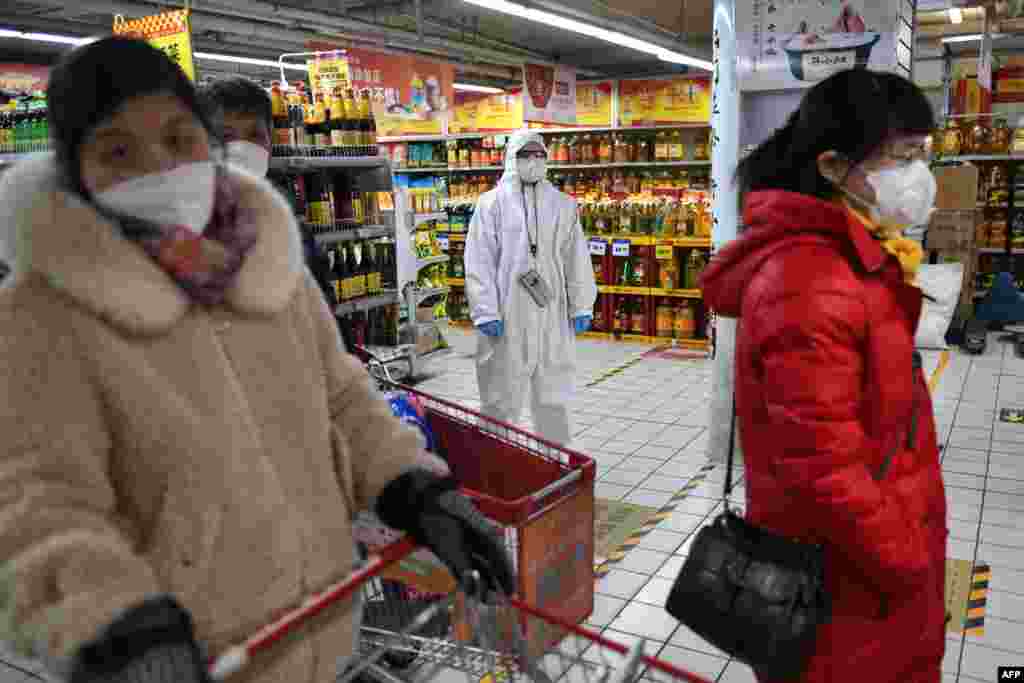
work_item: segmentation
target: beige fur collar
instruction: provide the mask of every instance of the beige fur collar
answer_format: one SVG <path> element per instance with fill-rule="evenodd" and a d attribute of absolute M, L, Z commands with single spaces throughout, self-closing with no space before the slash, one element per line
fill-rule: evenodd
<path fill-rule="evenodd" d="M 10 231 L 8 245 L 0 245 L 12 270 L 13 287 L 28 274 L 36 273 L 88 309 L 131 334 L 161 334 L 172 328 L 193 305 L 185 293 L 139 246 L 121 237 L 117 228 L 80 198 L 59 188 L 57 167 L 52 155 L 22 163 L 0 177 L 0 229 Z M 232 176 L 240 185 L 239 202 L 258 216 L 260 235 L 227 295 L 227 305 L 241 313 L 271 315 L 283 310 L 298 287 L 304 268 L 301 238 L 290 206 L 268 182 L 233 170 Z"/>

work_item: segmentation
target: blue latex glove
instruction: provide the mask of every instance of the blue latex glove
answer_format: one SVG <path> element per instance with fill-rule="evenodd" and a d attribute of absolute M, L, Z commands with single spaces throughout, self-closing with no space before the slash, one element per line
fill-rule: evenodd
<path fill-rule="evenodd" d="M 575 333 L 578 335 L 586 332 L 591 328 L 592 320 L 592 316 L 588 315 L 582 315 L 575 317 L 573 322 Z"/>
<path fill-rule="evenodd" d="M 491 321 L 477 326 L 481 333 L 489 337 L 498 338 L 502 336 L 504 330 L 503 325 L 503 321 L 498 320 L 494 321 Z"/>

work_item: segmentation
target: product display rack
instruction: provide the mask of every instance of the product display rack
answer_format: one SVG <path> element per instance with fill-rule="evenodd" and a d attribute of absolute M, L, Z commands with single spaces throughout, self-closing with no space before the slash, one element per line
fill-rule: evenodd
<path fill-rule="evenodd" d="M 310 208 L 315 198 L 305 194 L 317 184 L 338 189 L 339 174 L 344 176 L 344 187 L 358 188 L 365 197 L 393 192 L 391 168 L 387 159 L 379 156 L 327 155 L 311 148 L 308 156 L 271 157 L 271 178 L 286 189 L 293 200 L 303 205 L 296 207 L 302 221 L 302 231 L 312 235 L 319 248 L 355 248 L 357 244 L 375 244 L 374 251 L 391 249 L 397 242 L 395 212 L 383 207 L 366 217 L 360 208 L 356 219 L 311 221 Z M 334 312 L 343 325 L 349 324 L 355 341 L 367 347 L 377 356 L 385 360 L 400 377 L 412 371 L 411 349 L 399 344 L 383 344 L 383 337 L 398 341 L 398 315 L 394 315 L 393 330 L 388 332 L 366 321 L 367 331 L 361 335 L 355 332 L 360 327 L 348 319 L 373 316 L 386 307 L 399 307 L 401 303 L 400 289 L 396 285 L 398 276 L 381 272 L 381 281 L 396 284 L 342 300 L 340 279 L 331 281 L 339 290 L 339 301 Z M 332 191 L 329 215 L 342 214 L 345 197 L 335 197 Z M 368 254 L 360 248 L 360 266 Z M 299 177 L 303 182 L 299 185 L 294 184 Z M 332 277 L 338 273 L 332 267 Z"/>
<path fill-rule="evenodd" d="M 1017 195 L 1019 190 L 1024 189 L 1024 176 L 1021 172 L 1021 166 L 1024 162 L 1024 154 L 1009 153 L 1005 154 L 966 154 L 934 157 L 933 164 L 942 166 L 968 163 L 978 166 L 980 175 L 977 206 L 977 210 L 983 221 L 976 229 L 976 246 L 965 267 L 971 279 L 964 285 L 972 288 L 971 299 L 976 300 L 983 298 L 991 287 L 997 272 L 1006 271 L 1013 274 L 1019 288 L 1024 288 L 1024 257 L 1024 232 L 1024 204 Z M 1003 224 L 1005 238 L 992 245 L 988 239 L 986 226 Z M 995 186 L 990 181 L 996 166 L 1003 170 L 1004 179 Z"/>
<path fill-rule="evenodd" d="M 447 311 L 439 315 L 437 311 L 439 307 L 445 307 L 450 289 L 446 282 L 443 286 L 420 287 L 421 273 L 425 269 L 442 265 L 451 260 L 447 254 L 420 255 L 417 251 L 416 239 L 417 233 L 428 233 L 437 221 L 446 220 L 448 213 L 438 211 L 416 212 L 408 190 L 397 187 L 395 194 L 395 214 L 403 225 L 405 236 L 397 241 L 398 282 L 404 305 L 400 335 L 403 345 L 408 351 L 409 372 L 412 377 L 419 377 L 428 369 L 430 363 L 451 353 L 444 334 L 449 322 Z"/>

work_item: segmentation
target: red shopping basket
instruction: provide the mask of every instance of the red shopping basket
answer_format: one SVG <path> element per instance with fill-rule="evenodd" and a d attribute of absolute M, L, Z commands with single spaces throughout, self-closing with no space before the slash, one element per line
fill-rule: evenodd
<path fill-rule="evenodd" d="M 456 404 L 406 387 L 392 386 L 413 396 L 424 406 L 439 456 L 445 459 L 463 490 L 486 516 L 504 529 L 507 546 L 515 562 L 519 581 L 518 592 L 525 602 L 546 610 L 568 623 L 580 624 L 593 612 L 594 586 L 595 463 L 592 459 Z M 556 642 L 564 633 L 543 621 L 528 622 L 528 640 L 538 651 Z M 424 581 L 422 571 L 403 573 L 400 566 L 388 575 L 421 591 L 438 590 L 438 581 Z M 452 592 L 456 586 L 444 570 L 440 570 L 447 582 L 441 592 Z"/>

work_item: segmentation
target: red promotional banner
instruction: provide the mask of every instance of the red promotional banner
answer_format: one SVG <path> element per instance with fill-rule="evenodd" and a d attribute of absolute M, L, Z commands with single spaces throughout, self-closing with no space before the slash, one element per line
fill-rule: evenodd
<path fill-rule="evenodd" d="M 0 96 L 15 97 L 45 91 L 49 74 L 49 67 L 45 66 L 14 63 L 16 64 L 0 64 Z"/>
<path fill-rule="evenodd" d="M 369 88 L 374 94 L 376 120 L 379 134 L 383 136 L 414 135 L 441 135 L 444 131 L 444 124 L 449 118 L 454 105 L 454 65 L 414 57 L 382 53 L 370 50 L 353 48 L 345 51 L 349 66 L 349 74 L 354 87 L 361 89 Z"/>

